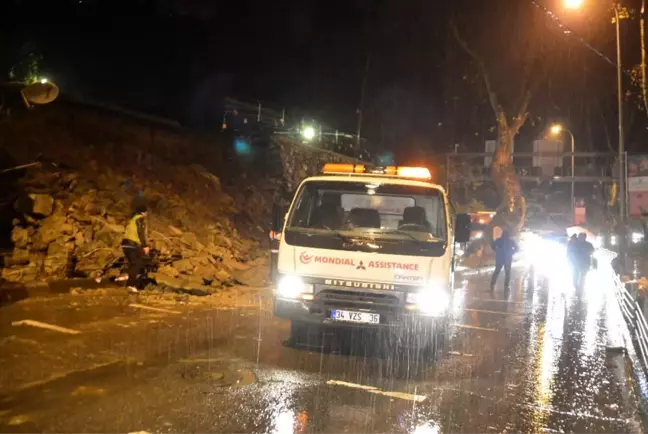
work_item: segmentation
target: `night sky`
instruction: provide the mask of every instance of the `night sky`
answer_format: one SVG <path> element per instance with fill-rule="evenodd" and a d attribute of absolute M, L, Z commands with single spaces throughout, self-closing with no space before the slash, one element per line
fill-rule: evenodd
<path fill-rule="evenodd" d="M 299 108 L 345 131 L 354 132 L 363 76 L 368 69 L 365 105 L 365 135 L 383 147 L 399 150 L 447 152 L 455 142 L 468 149 L 480 149 L 485 139 L 494 138 L 493 117 L 474 65 L 457 44 L 449 30 L 450 17 L 455 16 L 471 42 L 491 60 L 498 86 L 510 101 L 514 101 L 526 70 L 522 53 L 540 48 L 549 63 L 547 75 L 532 107 L 532 119 L 522 133 L 525 139 L 537 138 L 552 120 L 568 121 L 586 148 L 606 150 L 609 145 L 615 146 L 615 69 L 559 31 L 526 0 L 287 0 L 271 2 L 260 0 L 61 0 L 55 1 L 7 0 L 9 12 L 4 15 L 0 45 L 3 76 L 20 56 L 32 49 L 42 54 L 46 74 L 58 83 L 67 96 L 108 102 L 177 119 L 189 127 L 220 126 L 220 108 L 223 97 L 262 102 L 269 107 Z M 593 2 L 578 14 L 565 15 L 557 0 L 538 1 L 560 14 L 567 23 L 614 60 L 614 29 L 604 0 Z M 645 137 L 646 114 L 635 109 L 637 103 L 629 96 L 629 148 L 639 149 Z M 639 62 L 637 19 L 624 21 L 624 61 L 629 69 Z"/>

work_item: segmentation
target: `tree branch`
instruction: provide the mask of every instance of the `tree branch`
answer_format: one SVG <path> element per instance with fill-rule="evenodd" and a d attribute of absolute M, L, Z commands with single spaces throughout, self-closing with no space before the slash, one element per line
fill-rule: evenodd
<path fill-rule="evenodd" d="M 533 96 L 546 76 L 547 74 L 547 69 L 543 68 L 541 72 L 536 77 L 532 82 L 530 86 L 523 90 L 523 97 L 516 115 L 513 120 L 511 128 L 513 135 L 517 134 L 528 118 L 528 107 Z"/>
<path fill-rule="evenodd" d="M 492 86 L 486 66 L 483 60 L 469 45 L 465 39 L 461 36 L 455 20 L 453 17 L 450 22 L 450 26 L 457 41 L 460 46 L 473 60 L 477 64 L 483 80 L 484 82 L 491 106 L 494 111 L 498 123 L 507 126 L 507 121 L 505 112 L 503 107 L 499 101 L 498 97 Z"/>

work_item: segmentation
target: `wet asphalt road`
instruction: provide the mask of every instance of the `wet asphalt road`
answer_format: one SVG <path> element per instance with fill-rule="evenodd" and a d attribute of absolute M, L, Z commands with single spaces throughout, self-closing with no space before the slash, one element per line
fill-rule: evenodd
<path fill-rule="evenodd" d="M 308 347 L 294 348 L 285 344 L 289 323 L 273 319 L 267 291 L 251 292 L 244 306 L 220 308 L 202 302 L 181 304 L 172 299 L 147 295 L 127 296 L 118 291 L 97 295 L 62 296 L 54 299 L 26 300 L 0 310 L 0 432 L 253 432 L 282 433 L 305 432 L 399 432 L 416 433 L 459 432 L 644 432 L 623 355 L 606 351 L 607 328 L 614 323 L 607 308 L 613 297 L 606 290 L 609 277 L 604 269 L 591 274 L 583 291 L 574 291 L 563 277 L 530 277 L 518 267 L 509 295 L 499 288 L 492 294 L 487 288 L 487 276 L 458 276 L 455 286 L 452 324 L 439 360 L 428 360 L 422 368 L 407 372 L 376 336 L 348 332 L 326 333 Z M 26 318 L 71 329 L 66 332 L 11 324 Z"/>

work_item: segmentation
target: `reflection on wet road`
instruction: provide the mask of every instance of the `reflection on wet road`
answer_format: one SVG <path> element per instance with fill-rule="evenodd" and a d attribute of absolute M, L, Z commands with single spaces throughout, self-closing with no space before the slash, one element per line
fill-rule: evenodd
<path fill-rule="evenodd" d="M 28 389 L 0 402 L 5 421 L 23 414 L 31 423 L 2 425 L 3 431 L 44 431 L 253 432 L 282 433 L 313 432 L 395 432 L 418 433 L 467 432 L 643 432 L 622 355 L 606 352 L 607 330 L 610 323 L 607 307 L 613 300 L 609 289 L 609 272 L 604 269 L 590 273 L 583 289 L 576 292 L 565 278 L 530 277 L 520 267 L 509 295 L 500 290 L 490 293 L 486 276 L 458 277 L 453 299 L 453 317 L 442 356 L 415 373 L 395 370 L 390 351 L 377 336 L 364 333 L 326 333 L 309 348 L 292 348 L 284 344 L 289 329 L 288 323 L 274 319 L 267 307 L 237 311 L 236 315 L 196 313 L 197 321 L 209 330 L 209 345 L 192 344 L 187 334 L 179 355 L 139 363 L 47 386 L 67 390 L 49 398 L 39 389 L 39 405 L 33 404 L 36 392 Z M 80 386 L 105 392 L 75 395 Z M 180 321 L 176 316 L 165 321 Z"/>

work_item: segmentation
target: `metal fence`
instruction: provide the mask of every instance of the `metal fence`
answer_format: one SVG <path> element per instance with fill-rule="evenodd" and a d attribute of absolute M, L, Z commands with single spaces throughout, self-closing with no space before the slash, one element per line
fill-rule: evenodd
<path fill-rule="evenodd" d="M 367 161 L 373 159 L 373 145 L 365 139 L 358 139 L 357 135 L 341 131 L 299 110 L 287 110 L 283 108 L 277 108 L 261 102 L 244 102 L 228 98 L 225 103 L 222 126 L 222 131 L 230 131 L 237 135 L 250 136 L 283 135 L 307 145 L 327 150 L 351 157 Z"/>
<path fill-rule="evenodd" d="M 638 355 L 645 375 L 648 375 L 648 324 L 645 318 L 642 307 L 635 297 L 627 289 L 626 284 L 622 283 L 617 276 L 617 283 L 615 293 L 622 315 L 625 320 L 628 327 L 633 344 Z"/>

